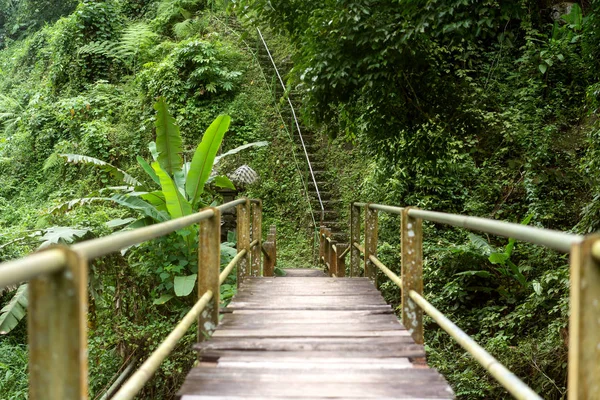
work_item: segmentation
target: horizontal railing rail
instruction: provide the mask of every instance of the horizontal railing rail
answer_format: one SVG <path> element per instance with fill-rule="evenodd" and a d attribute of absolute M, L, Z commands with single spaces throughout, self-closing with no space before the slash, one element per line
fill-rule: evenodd
<path fill-rule="evenodd" d="M 411 334 L 416 343 L 423 344 L 423 311 L 429 316 L 476 360 L 510 393 L 517 399 L 541 399 L 537 394 L 438 310 L 423 297 L 423 280 L 422 275 L 423 253 L 422 221 L 430 221 L 516 239 L 570 254 L 571 278 L 569 335 L 568 390 L 569 399 L 591 399 L 600 397 L 600 305 L 600 235 L 585 236 L 483 218 L 421 210 L 413 207 L 400 207 L 377 204 L 355 202 L 350 205 L 350 255 L 349 276 L 361 276 L 361 263 L 364 275 L 378 283 L 378 269 L 400 288 L 402 321 Z M 401 215 L 401 276 L 397 275 L 377 258 L 378 211 Z M 361 245 L 361 210 L 364 210 L 364 245 Z M 337 270 L 343 270 L 345 266 L 338 264 Z M 322 246 L 327 242 L 322 238 Z"/>
<path fill-rule="evenodd" d="M 133 398 L 156 371 L 194 322 L 198 321 L 198 339 L 202 340 L 210 335 L 218 324 L 220 293 L 220 286 L 237 265 L 237 281 L 238 287 L 247 276 L 259 276 L 261 272 L 261 252 L 264 256 L 263 275 L 272 277 L 276 263 L 276 230 L 272 225 L 267 240 L 262 246 L 262 204 L 260 200 L 239 199 L 216 207 L 209 207 L 188 216 L 137 229 L 79 243 L 69 247 L 61 246 L 48 249 L 17 260 L 10 261 L 0 264 L 0 288 L 29 280 L 28 340 L 29 344 L 29 399 L 80 399 L 88 397 L 87 356 L 87 277 L 89 261 L 174 232 L 198 223 L 198 301 L 167 337 L 120 389 L 113 398 L 123 400 Z M 237 208 L 237 253 L 224 269 L 220 272 L 220 261 L 221 211 Z"/>

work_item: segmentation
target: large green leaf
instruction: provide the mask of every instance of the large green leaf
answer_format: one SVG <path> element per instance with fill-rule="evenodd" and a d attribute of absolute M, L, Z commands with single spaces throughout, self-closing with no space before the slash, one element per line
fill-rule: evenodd
<path fill-rule="evenodd" d="M 57 226 L 45 229 L 45 234 L 38 239 L 43 242 L 38 248 L 44 248 L 49 246 L 53 244 L 66 243 L 71 243 L 75 241 L 75 238 L 81 238 L 87 234 L 91 230 L 88 228 L 80 228 L 68 227 Z"/>
<path fill-rule="evenodd" d="M 223 139 L 225 132 L 229 129 L 230 119 L 229 115 L 220 115 L 213 122 L 205 132 L 201 142 L 198 146 L 192 159 L 190 170 L 187 175 L 186 186 L 186 191 L 192 204 L 196 204 L 204 190 L 204 186 L 210 175 L 215 157 Z"/>
<path fill-rule="evenodd" d="M 114 177 L 124 182 L 129 185 L 138 186 L 142 186 L 142 183 L 130 175 L 118 168 L 101 160 L 91 157 L 83 155 L 75 154 L 57 154 L 57 156 L 62 158 L 66 160 L 66 162 L 74 164 L 91 164 L 97 166 L 101 169 L 109 173 Z"/>
<path fill-rule="evenodd" d="M 161 191 L 156 191 L 152 192 L 148 192 L 140 195 L 141 198 L 153 205 L 158 209 L 161 210 L 166 210 L 166 203 L 164 195 L 165 194 Z"/>
<path fill-rule="evenodd" d="M 105 223 L 106 226 L 112 228 L 118 227 L 129 224 L 137 219 L 129 217 L 131 218 L 127 218 L 123 219 L 119 218 L 113 219 Z"/>
<path fill-rule="evenodd" d="M 28 299 L 27 292 L 28 284 L 22 284 L 17 290 L 10 302 L 0 310 L 0 334 L 6 334 L 16 327 L 21 319 L 25 316 L 28 303 Z"/>
<path fill-rule="evenodd" d="M 163 295 L 153 301 L 153 304 L 156 305 L 160 305 L 164 304 L 175 296 L 171 295 L 173 294 L 163 294 Z"/>
<path fill-rule="evenodd" d="M 223 188 L 228 188 L 232 190 L 236 189 L 234 185 L 228 177 L 224 176 L 216 176 L 213 181 L 213 184 L 218 187 Z"/>
<path fill-rule="evenodd" d="M 235 154 L 243 150 L 253 147 L 263 147 L 268 145 L 269 143 L 266 141 L 261 141 L 257 142 L 254 142 L 243 145 L 235 148 L 215 157 L 214 163 L 215 165 L 223 158 L 227 156 Z"/>
<path fill-rule="evenodd" d="M 160 97 L 153 107 L 157 110 L 156 123 L 156 149 L 158 153 L 158 162 L 164 171 L 173 176 L 175 172 L 181 170 L 183 161 L 181 156 L 182 150 L 182 141 L 179 129 L 174 118 L 169 113 L 164 97 Z"/>
<path fill-rule="evenodd" d="M 476 248 L 480 251 L 482 255 L 486 255 L 487 256 L 491 254 L 494 250 L 485 239 L 478 235 L 471 233 L 469 233 L 468 237 L 471 242 L 475 248 Z"/>
<path fill-rule="evenodd" d="M 172 219 L 173 219 L 192 214 L 192 206 L 183 196 L 179 191 L 171 178 L 161 167 L 156 161 L 152 166 L 160 180 L 163 194 L 165 198 L 167 209 Z"/>
<path fill-rule="evenodd" d="M 124 206 L 141 213 L 144 215 L 149 217 L 158 222 L 165 221 L 169 219 L 168 215 L 165 213 L 160 211 L 152 205 L 141 199 L 136 197 L 119 194 L 117 194 L 107 199 L 116 203 L 120 205 Z"/>
<path fill-rule="evenodd" d="M 151 179 L 159 185 L 160 185 L 160 182 L 158 177 L 152 168 L 142 157 L 138 156 L 136 158 L 139 164 L 145 172 L 149 175 Z"/>
<path fill-rule="evenodd" d="M 197 274 L 193 274 L 188 276 L 176 276 L 174 279 L 174 290 L 176 295 L 180 297 L 189 295 L 192 291 L 195 286 L 196 281 L 197 277 Z"/>

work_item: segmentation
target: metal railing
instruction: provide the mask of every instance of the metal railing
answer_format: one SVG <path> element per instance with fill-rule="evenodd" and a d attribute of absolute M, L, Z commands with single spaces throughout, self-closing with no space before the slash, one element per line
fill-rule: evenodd
<path fill-rule="evenodd" d="M 198 339 L 203 340 L 218 326 L 220 287 L 236 265 L 238 287 L 247 276 L 259 276 L 261 272 L 261 253 L 264 254 L 263 276 L 273 276 L 276 259 L 276 248 L 275 227 L 271 227 L 267 241 L 262 245 L 262 204 L 260 200 L 239 199 L 219 206 L 206 208 L 192 215 L 137 229 L 79 243 L 69 247 L 55 247 L 36 253 L 24 258 L 0 264 L 0 288 L 29 280 L 28 333 L 29 355 L 29 399 L 53 399 L 80 400 L 88 397 L 87 320 L 87 287 L 88 261 L 113 253 L 130 246 L 163 236 L 194 224 L 199 224 L 198 249 L 198 301 L 167 337 L 131 377 L 123 385 L 113 398 L 121 400 L 132 399 L 152 376 L 194 322 L 198 320 Z M 221 212 L 237 207 L 237 254 L 220 273 Z"/>
<path fill-rule="evenodd" d="M 345 276 L 343 257 L 349 251 L 350 255 L 349 276 L 360 276 L 362 268 L 364 275 L 377 283 L 377 269 L 381 271 L 401 289 L 401 304 L 402 322 L 417 344 L 423 344 L 423 311 L 428 315 L 472 356 L 510 393 L 517 399 L 541 399 L 537 394 L 438 310 L 423 297 L 423 243 L 422 220 L 466 228 L 500 236 L 513 238 L 570 254 L 570 306 L 568 380 L 568 396 L 570 400 L 600 398 L 600 234 L 584 236 L 489 219 L 421 210 L 414 207 L 399 207 L 376 204 L 355 202 L 350 205 L 350 245 L 340 252 L 340 245 L 333 244 L 326 229 L 321 229 L 321 258 L 333 276 Z M 401 215 L 401 276 L 396 275 L 377 258 L 378 211 Z M 364 210 L 364 246 L 361 246 L 361 209 Z"/>

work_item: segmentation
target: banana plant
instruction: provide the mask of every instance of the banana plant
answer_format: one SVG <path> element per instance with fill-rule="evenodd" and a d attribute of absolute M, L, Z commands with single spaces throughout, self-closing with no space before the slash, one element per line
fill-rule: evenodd
<path fill-rule="evenodd" d="M 247 148 L 266 146 L 268 142 L 255 142 L 244 145 L 217 156 L 218 151 L 230 123 L 230 117 L 226 115 L 219 115 L 206 130 L 190 162 L 184 163 L 181 134 L 174 118 L 169 112 L 165 100 L 161 96 L 154 105 L 156 112 L 156 142 L 151 142 L 148 146 L 153 159 L 150 163 L 138 155 L 136 159 L 141 168 L 147 175 L 146 180 L 136 178 L 114 166 L 96 158 L 75 154 L 55 154 L 47 159 L 44 169 L 48 169 L 57 164 L 61 158 L 68 163 L 93 165 L 123 182 L 125 186 L 104 188 L 99 191 L 114 190 L 114 194 L 108 197 L 97 195 L 72 200 L 50 209 L 51 213 L 64 212 L 76 206 L 101 201 L 111 201 L 134 211 L 141 217 L 134 221 L 123 219 L 109 221 L 108 225 L 113 227 L 127 225 L 127 228 L 133 228 L 188 215 L 205 205 L 202 198 L 206 184 L 212 182 L 215 186 L 235 189 L 233 183 L 225 176 L 213 176 L 213 168 L 223 157 L 234 154 Z"/>
<path fill-rule="evenodd" d="M 110 174 L 123 182 L 125 186 L 103 188 L 93 196 L 72 200 L 53 208 L 50 212 L 54 213 L 68 210 L 75 206 L 101 201 L 109 201 L 131 209 L 139 215 L 139 219 L 117 219 L 106 222 L 109 227 L 125 226 L 126 230 L 189 215 L 206 205 L 202 197 L 207 183 L 212 182 L 215 186 L 236 189 L 227 176 L 214 176 L 213 169 L 222 157 L 234 154 L 247 148 L 266 146 L 268 142 L 257 142 L 244 145 L 219 156 L 217 154 L 230 123 L 230 116 L 221 114 L 211 124 L 205 132 L 193 155 L 191 162 L 185 163 L 182 156 L 183 150 L 181 135 L 175 120 L 169 112 L 165 100 L 161 96 L 154 105 L 156 112 L 156 141 L 148 144 L 153 161 L 149 162 L 139 156 L 136 158 L 140 167 L 147 175 L 147 179 L 138 179 L 104 161 L 87 156 L 72 154 L 56 154 L 48 159 L 44 168 L 48 169 L 56 165 L 61 158 L 68 163 L 92 165 Z M 193 290 L 196 274 L 174 277 L 174 291 L 177 296 L 186 296 Z M 190 254 L 194 251 L 194 240 L 191 231 L 195 228 L 188 228 L 178 232 L 184 239 Z M 101 196 L 107 189 L 114 192 L 111 197 Z"/>

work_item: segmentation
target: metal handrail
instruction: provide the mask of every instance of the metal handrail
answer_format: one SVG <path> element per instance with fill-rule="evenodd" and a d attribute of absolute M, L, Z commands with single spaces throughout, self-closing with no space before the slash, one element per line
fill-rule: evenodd
<path fill-rule="evenodd" d="M 470 354 L 517 399 L 521 399 L 542 400 L 539 396 L 515 375 L 477 343 L 467 334 L 463 331 L 419 294 L 413 290 L 409 290 L 409 295 L 413 301 L 434 320 Z M 402 288 L 402 279 L 382 263 L 379 259 L 372 255 L 368 258 L 400 288 Z"/>
<path fill-rule="evenodd" d="M 584 236 L 564 232 L 490 219 L 417 209 L 409 209 L 408 214 L 413 217 L 432 222 L 440 223 L 493 234 L 504 237 L 511 238 L 543 246 L 566 253 L 570 252 L 571 246 L 575 243 L 581 242 Z M 401 214 L 404 207 L 399 207 L 368 203 L 356 202 L 352 204 L 357 207 L 367 207 L 374 210 L 384 211 L 395 214 Z M 598 246 L 598 252 L 600 255 L 600 246 Z"/>
<path fill-rule="evenodd" d="M 324 210 L 324 206 L 321 197 L 319 189 L 315 178 L 310 159 L 308 155 L 297 117 L 292 103 L 288 95 L 287 97 L 287 101 L 290 107 L 301 142 L 305 155 L 309 169 L 313 182 L 315 186 L 315 190 L 318 198 L 322 213 Z M 280 83 L 284 91 L 286 91 L 286 87 L 280 74 L 266 42 L 259 28 L 257 26 L 257 31 L 264 46 L 272 63 Z"/>
<path fill-rule="evenodd" d="M 402 314 L 403 322 L 410 330 L 417 343 L 423 343 L 422 318 L 415 313 L 420 309 L 432 318 L 470 354 L 510 393 L 517 399 L 527 399 L 538 400 L 542 398 L 530 388 L 425 299 L 419 292 L 422 291 L 422 241 L 421 220 L 450 225 L 516 239 L 571 254 L 571 319 L 570 324 L 576 337 L 570 339 L 569 353 L 570 399 L 579 397 L 593 381 L 593 372 L 589 372 L 594 362 L 593 357 L 583 357 L 577 341 L 584 340 L 595 345 L 598 334 L 595 326 L 587 325 L 588 330 L 584 332 L 580 327 L 583 284 L 581 280 L 582 273 L 588 277 L 587 286 L 594 282 L 596 293 L 600 288 L 599 273 L 595 270 L 600 267 L 600 235 L 586 237 L 569 233 L 476 217 L 423 210 L 409 207 L 399 207 L 369 203 L 355 202 L 351 204 L 352 237 L 351 246 L 356 249 L 353 258 L 360 257 L 360 253 L 365 254 L 364 260 L 365 276 L 375 279 L 371 265 L 376 266 L 401 289 L 403 301 Z M 377 218 L 365 217 L 365 242 L 370 244 L 363 247 L 356 241 L 360 239 L 360 226 L 358 214 L 364 206 L 367 216 L 371 215 L 369 210 L 377 210 L 402 215 L 402 274 L 406 276 L 407 283 L 387 267 L 375 256 L 376 249 L 371 246 L 377 242 Z M 592 293 L 589 287 L 585 291 L 589 299 Z M 354 259 L 351 263 L 351 272 L 356 264 Z M 359 230 L 354 230 L 355 223 Z"/>
<path fill-rule="evenodd" d="M 61 316 L 68 320 L 50 324 L 44 319 L 47 315 L 43 312 L 32 315 L 39 307 L 34 307 L 30 313 L 30 322 L 39 323 L 40 329 L 33 329 L 30 333 L 30 369 L 39 374 L 42 369 L 38 363 L 55 363 L 55 354 L 79 352 L 79 357 L 71 358 L 67 369 L 61 369 L 61 378 L 48 381 L 45 374 L 43 379 L 31 380 L 36 396 L 48 389 L 48 384 L 58 389 L 55 394 L 68 387 L 69 399 L 78 392 L 84 397 L 87 392 L 87 370 L 85 317 L 87 296 L 87 261 L 177 231 L 193 224 L 213 218 L 199 233 L 207 250 L 204 260 L 208 269 L 202 270 L 205 275 L 199 287 L 201 297 L 167 337 L 123 386 L 113 398 L 123 400 L 132 399 L 157 370 L 189 328 L 196 320 L 205 321 L 198 330 L 207 333 L 218 324 L 218 315 L 214 311 L 218 306 L 218 290 L 234 267 L 245 257 L 249 257 L 260 243 L 262 220 L 262 201 L 242 198 L 216 207 L 204 209 L 195 214 L 126 232 L 122 232 L 84 242 L 68 247 L 51 248 L 20 259 L 0 264 L 0 287 L 42 276 L 42 280 L 33 280 L 30 286 L 30 298 L 35 295 L 38 306 L 42 305 L 40 298 L 48 300 L 52 309 L 60 304 Z M 238 243 L 243 243 L 237 254 L 218 276 L 218 257 L 212 257 L 209 249 L 219 249 L 219 231 L 211 228 L 218 227 L 221 211 L 246 204 L 237 213 L 244 216 L 241 222 L 238 218 Z M 40 347 L 39 343 L 45 343 L 47 337 L 59 337 L 59 333 L 74 341 L 61 342 L 62 350 L 55 350 L 51 353 L 42 353 L 47 346 Z M 275 236 L 275 227 L 271 225 L 266 257 L 272 265 L 276 263 Z M 251 219 L 253 237 L 259 237 L 251 242 L 240 242 L 240 236 L 249 239 Z M 238 268 L 238 284 L 249 270 Z M 79 376 L 76 386 L 66 377 Z M 210 316 L 205 316 L 203 312 L 210 304 Z M 250 217 L 250 204 L 254 204 L 253 213 L 257 213 Z M 210 267 L 217 269 L 210 273 Z M 260 272 L 260 260 L 258 266 Z"/>
<path fill-rule="evenodd" d="M 142 365 L 125 383 L 119 390 L 112 399 L 115 400 L 128 400 L 133 398 L 142 388 L 158 369 L 160 365 L 173 350 L 178 342 L 197 319 L 213 296 L 212 291 L 208 290 L 201 297 L 175 328 L 159 346 Z"/>
<path fill-rule="evenodd" d="M 407 212 L 410 216 L 433 222 L 441 223 L 497 235 L 512 238 L 526 242 L 543 246 L 566 253 L 570 252 L 571 246 L 575 243 L 582 242 L 583 236 L 558 231 L 495 220 L 492 220 L 483 218 L 414 209 L 412 209 Z"/>
<path fill-rule="evenodd" d="M 458 342 L 458 344 L 462 347 L 478 361 L 481 366 L 485 369 L 510 393 L 516 398 L 526 400 L 541 400 L 542 398 L 482 347 L 419 294 L 412 289 L 409 293 L 410 298 L 438 324 L 443 329 Z"/>
<path fill-rule="evenodd" d="M 241 259 L 246 253 L 246 252 L 245 248 L 236 254 L 236 255 L 228 264 L 219 275 L 219 285 L 223 284 L 227 277 L 231 272 L 233 269 Z"/>
<path fill-rule="evenodd" d="M 90 240 L 76 244 L 70 247 L 74 251 L 80 254 L 88 260 L 114 253 L 123 249 L 176 231 L 214 216 L 213 210 L 205 210 L 194 214 L 187 216 L 140 228 L 130 231 L 116 233 L 108 236 Z M 0 288 L 19 283 L 40 275 L 58 272 L 64 269 L 66 263 L 65 254 L 57 249 L 50 249 L 19 259 L 5 262 L 0 264 Z M 224 211 L 244 203 L 246 199 L 237 199 L 214 208 Z"/>

